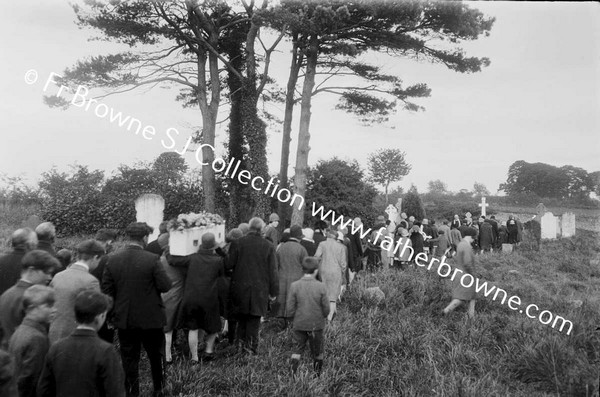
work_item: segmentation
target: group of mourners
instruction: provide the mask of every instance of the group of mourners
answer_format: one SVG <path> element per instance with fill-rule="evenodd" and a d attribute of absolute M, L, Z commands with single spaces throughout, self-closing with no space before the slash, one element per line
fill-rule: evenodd
<path fill-rule="evenodd" d="M 172 255 L 169 250 L 169 222 L 162 222 L 157 240 L 147 243 L 153 228 L 144 223 L 134 222 L 125 229 L 122 247 L 113 251 L 117 237 L 117 231 L 102 228 L 93 239 L 80 242 L 73 251 L 54 248 L 55 227 L 47 221 L 34 229 L 17 229 L 11 236 L 12 251 L 0 257 L 0 396 L 136 396 L 140 394 L 139 377 L 140 352 L 143 346 L 149 360 L 154 395 L 164 395 L 165 367 L 174 361 L 173 347 L 178 330 L 186 333 L 191 365 L 215 360 L 215 346 L 218 340 L 228 344 L 232 354 L 254 355 L 258 352 L 260 327 L 263 321 L 277 321 L 281 329 L 290 328 L 296 345 L 290 359 L 292 372 L 297 372 L 306 343 L 310 346 L 313 370 L 319 376 L 323 368 L 324 350 L 323 331 L 336 315 L 336 306 L 357 272 L 387 266 L 406 268 L 421 251 L 436 256 L 453 257 L 466 273 L 472 273 L 473 247 L 486 252 L 508 243 L 518 243 L 519 223 L 513 218 L 500 226 L 493 217 L 474 223 L 468 215 L 461 221 L 458 217 L 437 227 L 426 219 L 419 221 L 402 213 L 398 225 L 379 216 L 368 237 L 318 221 L 313 229 L 294 225 L 280 233 L 278 215 L 271 213 L 267 224 L 258 216 L 228 231 L 224 242 L 217 242 L 213 233 L 203 233 L 197 252 L 187 256 Z M 374 233 L 389 236 L 412 249 L 412 258 L 406 256 L 407 250 L 382 249 Z M 462 291 L 443 312 L 447 313 L 463 302 L 469 302 L 469 315 L 474 313 L 474 293 Z M 362 221 L 355 217 L 353 230 L 359 230 Z M 204 343 L 204 353 L 198 354 L 199 342 Z M 114 344 L 118 340 L 120 360 Z"/>

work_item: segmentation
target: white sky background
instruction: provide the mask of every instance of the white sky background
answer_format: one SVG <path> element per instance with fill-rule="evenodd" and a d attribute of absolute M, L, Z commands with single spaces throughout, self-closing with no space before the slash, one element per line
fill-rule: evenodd
<path fill-rule="evenodd" d="M 476 2 L 469 5 L 497 18 L 489 37 L 461 44 L 469 56 L 485 56 L 491 59 L 491 66 L 476 74 L 461 74 L 447 70 L 444 66 L 396 59 L 381 55 L 369 59 L 384 66 L 385 72 L 397 74 L 408 84 L 424 82 L 432 89 L 432 97 L 415 100 L 427 110 L 417 113 L 399 112 L 387 124 L 364 127 L 353 115 L 334 110 L 335 98 L 321 95 L 313 100 L 309 164 L 336 156 L 346 159 L 357 159 L 366 170 L 368 154 L 380 148 L 398 148 L 406 152 L 413 171 L 399 184 L 407 189 L 412 182 L 424 193 L 430 180 L 440 179 L 447 183 L 450 190 L 472 189 L 474 181 L 483 182 L 493 194 L 506 179 L 508 168 L 514 161 L 543 162 L 558 166 L 569 164 L 592 172 L 600 169 L 600 5 L 593 3 Z M 31 182 L 37 181 L 40 174 L 55 165 L 62 171 L 68 170 L 68 165 L 76 163 L 111 172 L 123 163 L 131 165 L 140 160 L 152 160 L 165 149 L 160 143 L 169 127 L 177 128 L 181 133 L 177 150 L 181 149 L 188 135 L 201 124 L 199 109 L 182 109 L 174 99 L 178 91 L 158 88 L 109 97 L 102 102 L 126 115 L 131 115 L 156 128 L 157 134 L 151 141 L 76 107 L 65 110 L 48 108 L 42 100 L 44 82 L 51 72 L 59 73 L 85 56 L 112 53 L 116 46 L 98 41 L 87 42 L 91 32 L 76 28 L 74 13 L 65 1 L 37 1 L 5 3 L 0 28 L 0 93 L 0 172 L 12 176 L 21 175 Z M 270 173 L 279 172 L 281 132 L 273 129 L 269 131 L 268 153 Z M 282 46 L 272 65 L 273 74 L 280 86 L 285 87 L 290 51 Z M 296 114 L 293 125 L 290 172 L 293 176 L 298 118 Z M 33 86 L 24 83 L 24 73 L 35 68 L 41 77 Z M 225 122 L 217 131 L 217 141 L 222 143 L 227 135 Z M 196 165 L 193 154 L 186 156 L 191 167 Z M 221 143 L 218 154 L 225 155 Z"/>

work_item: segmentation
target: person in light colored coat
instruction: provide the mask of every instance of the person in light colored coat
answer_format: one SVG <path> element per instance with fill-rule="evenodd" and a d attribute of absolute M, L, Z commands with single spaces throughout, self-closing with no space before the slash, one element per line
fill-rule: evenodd
<path fill-rule="evenodd" d="M 327 318 L 329 322 L 332 320 L 336 310 L 336 303 L 341 292 L 341 288 L 344 283 L 345 273 L 347 265 L 347 256 L 346 247 L 342 244 L 338 243 L 336 239 L 337 233 L 334 229 L 326 229 L 327 240 L 320 243 L 314 256 L 322 259 L 319 265 L 319 273 L 326 287 L 330 306 L 330 312 Z"/>
<path fill-rule="evenodd" d="M 68 268 L 56 274 L 50 284 L 55 290 L 56 301 L 55 305 L 57 310 L 56 316 L 50 327 L 49 338 L 52 345 L 59 340 L 70 336 L 77 326 L 74 309 L 75 297 L 81 290 L 90 289 L 100 292 L 99 280 L 89 272 L 96 268 L 105 251 L 102 245 L 98 242 L 94 240 L 85 240 L 77 246 L 78 260 Z"/>
<path fill-rule="evenodd" d="M 307 250 L 300 244 L 300 240 L 304 237 L 303 232 L 301 227 L 297 225 L 293 225 L 290 229 L 290 239 L 286 242 L 282 244 L 276 253 L 278 260 L 279 293 L 276 302 L 275 316 L 286 319 L 289 316 L 286 310 L 286 304 L 290 285 L 295 281 L 299 280 L 303 275 L 302 266 L 302 262 L 308 255 Z M 287 327 L 287 322 L 283 324 Z"/>

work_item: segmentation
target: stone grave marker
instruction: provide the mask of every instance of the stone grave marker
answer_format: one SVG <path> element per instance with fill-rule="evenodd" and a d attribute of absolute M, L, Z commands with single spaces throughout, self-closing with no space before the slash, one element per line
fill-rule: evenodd
<path fill-rule="evenodd" d="M 394 205 L 390 204 L 389 204 L 385 211 L 387 213 L 389 221 L 395 222 L 396 218 L 398 215 L 398 211 L 396 207 Z"/>
<path fill-rule="evenodd" d="M 556 239 L 558 230 L 557 229 L 557 218 L 550 212 L 546 212 L 541 218 L 541 239 Z"/>
<path fill-rule="evenodd" d="M 27 219 L 22 222 L 21 227 L 25 228 L 26 227 L 30 228 L 34 230 L 41 223 L 42 223 L 41 219 L 36 215 L 30 215 Z"/>
<path fill-rule="evenodd" d="M 477 205 L 480 207 L 481 207 L 481 215 L 485 217 L 486 215 L 486 207 L 490 205 L 487 203 L 486 202 L 486 197 L 482 197 L 481 199 L 481 203 Z"/>
<path fill-rule="evenodd" d="M 574 213 L 568 212 L 563 214 L 561 218 L 561 223 L 562 237 L 571 237 L 575 235 L 576 231 L 576 218 Z"/>
<path fill-rule="evenodd" d="M 396 207 L 394 205 L 390 204 L 389 204 L 385 211 L 387 214 L 390 221 L 390 225 L 388 227 L 388 231 L 393 230 L 395 229 L 396 221 L 399 215 L 398 216 L 398 211 Z"/>
<path fill-rule="evenodd" d="M 395 222 L 397 224 L 399 224 L 402 219 L 400 215 L 402 213 L 402 209 L 401 208 L 403 199 L 402 198 L 398 198 L 396 203 L 395 206 L 397 210 L 397 214 Z"/>
<path fill-rule="evenodd" d="M 144 222 L 154 228 L 154 232 L 149 236 L 148 241 L 149 242 L 156 240 L 159 234 L 159 225 L 163 220 L 165 204 L 164 200 L 160 195 L 154 194 L 144 194 L 135 199 L 136 219 L 137 222 Z"/>

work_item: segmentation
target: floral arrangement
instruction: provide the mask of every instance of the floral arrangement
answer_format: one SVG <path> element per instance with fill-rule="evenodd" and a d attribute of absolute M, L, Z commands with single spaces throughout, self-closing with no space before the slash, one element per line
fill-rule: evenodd
<path fill-rule="evenodd" d="M 197 227 L 209 227 L 217 225 L 224 224 L 223 218 L 219 215 L 206 212 L 201 212 L 199 213 L 195 213 L 181 214 L 178 216 L 176 221 L 171 223 L 169 228 L 172 230 L 183 231 L 181 230 Z"/>

